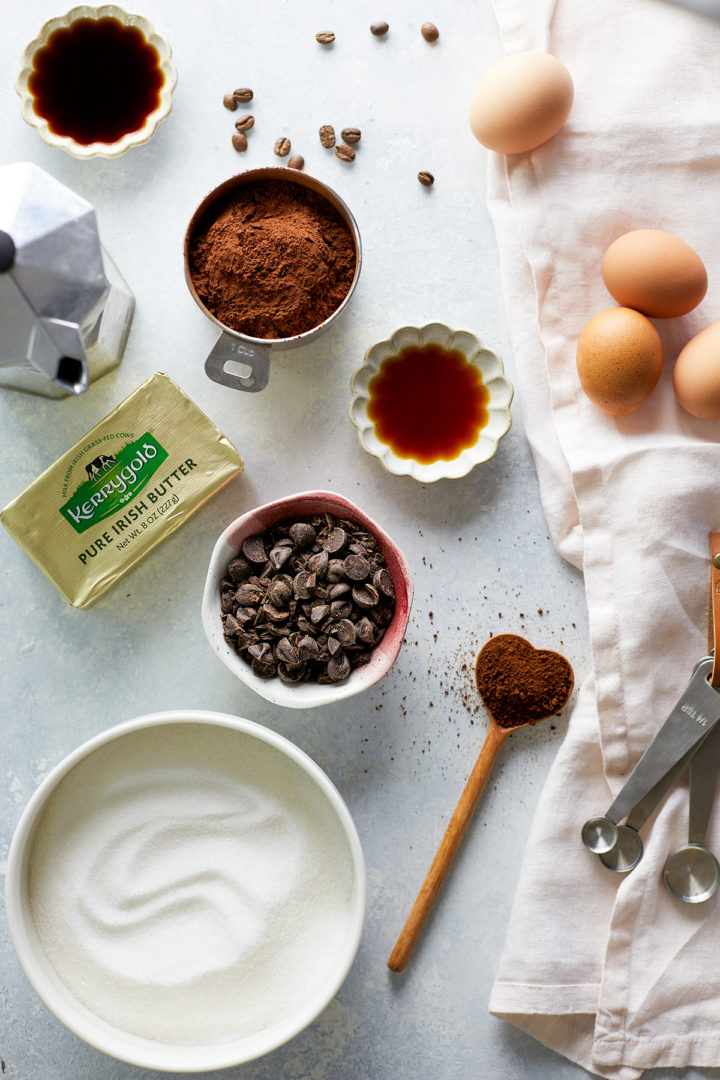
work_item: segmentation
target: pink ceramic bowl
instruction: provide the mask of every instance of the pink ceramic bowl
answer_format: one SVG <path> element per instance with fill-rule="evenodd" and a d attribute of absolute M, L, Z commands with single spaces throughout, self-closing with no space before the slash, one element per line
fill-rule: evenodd
<path fill-rule="evenodd" d="M 212 647 L 222 661 L 238 678 L 259 695 L 274 704 L 292 708 L 314 708 L 348 698 L 374 685 L 390 670 L 400 650 L 404 638 L 413 596 L 413 583 L 408 563 L 399 548 L 374 520 L 343 496 L 328 491 L 310 491 L 289 496 L 261 506 L 239 517 L 225 529 L 214 548 L 206 581 L 202 605 L 202 620 L 206 635 Z M 336 517 L 355 521 L 372 533 L 378 540 L 395 587 L 395 610 L 393 618 L 367 664 L 357 668 L 342 682 L 327 684 L 308 682 L 289 685 L 277 678 L 263 679 L 255 675 L 250 666 L 224 638 L 220 604 L 220 586 L 228 564 L 248 536 L 263 532 L 276 522 L 326 512 Z"/>

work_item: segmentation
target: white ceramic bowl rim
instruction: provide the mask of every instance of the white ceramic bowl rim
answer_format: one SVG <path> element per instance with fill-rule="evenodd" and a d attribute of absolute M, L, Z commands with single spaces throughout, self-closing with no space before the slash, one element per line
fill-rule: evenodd
<path fill-rule="evenodd" d="M 170 46 L 156 31 L 148 19 L 143 16 L 129 13 L 115 4 L 106 4 L 99 7 L 80 5 L 73 8 L 65 14 L 48 20 L 24 51 L 21 68 L 14 86 L 21 99 L 22 116 L 28 124 L 37 129 L 40 136 L 48 145 L 64 149 L 73 156 L 81 159 L 99 156 L 110 158 L 119 156 L 132 147 L 144 144 L 153 136 L 158 126 L 172 111 L 172 94 L 177 81 L 177 73 Z M 51 131 L 47 120 L 34 111 L 34 100 L 27 84 L 32 73 L 35 53 L 46 45 L 51 34 L 56 30 L 68 27 L 80 18 L 102 19 L 106 17 L 115 18 L 127 26 L 137 27 L 157 52 L 164 78 L 158 106 L 147 117 L 142 127 L 127 133 L 113 143 L 94 142 L 86 145 L 77 142 L 70 137 L 56 134 Z"/>
<path fill-rule="evenodd" d="M 85 1042 L 120 1060 L 141 1067 L 180 1073 L 193 1073 L 236 1066 L 255 1059 L 286 1043 L 316 1019 L 336 994 L 353 964 L 361 939 L 366 907 L 366 873 L 362 848 L 352 817 L 339 791 L 317 763 L 291 741 L 263 725 L 228 714 L 196 710 L 177 710 L 140 716 L 110 728 L 77 747 L 47 775 L 31 797 L 22 814 L 11 843 L 6 878 L 6 909 L 11 938 L 20 962 L 31 985 L 50 1011 Z M 209 724 L 229 728 L 258 739 L 282 753 L 304 771 L 325 794 L 344 831 L 353 865 L 353 886 L 350 917 L 351 927 L 334 975 L 325 988 L 306 1001 L 295 1014 L 261 1032 L 234 1041 L 198 1046 L 175 1046 L 132 1035 L 99 1018 L 76 999 L 60 980 L 43 952 L 27 906 L 27 868 L 35 828 L 48 799 L 62 778 L 79 762 L 99 748 L 127 734 L 151 727 L 178 723 Z"/>

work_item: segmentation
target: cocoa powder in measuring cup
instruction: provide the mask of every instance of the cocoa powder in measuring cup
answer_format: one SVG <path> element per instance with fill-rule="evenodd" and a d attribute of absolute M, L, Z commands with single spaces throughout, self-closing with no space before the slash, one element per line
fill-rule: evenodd
<path fill-rule="evenodd" d="M 213 204 L 195 228 L 189 244 L 189 268 L 193 286 L 203 305 L 225 326 L 247 336 L 264 339 L 290 338 L 317 327 L 339 307 L 352 286 L 357 260 L 355 244 L 349 226 L 328 199 L 313 190 L 288 181 L 267 179 L 239 185 Z"/>

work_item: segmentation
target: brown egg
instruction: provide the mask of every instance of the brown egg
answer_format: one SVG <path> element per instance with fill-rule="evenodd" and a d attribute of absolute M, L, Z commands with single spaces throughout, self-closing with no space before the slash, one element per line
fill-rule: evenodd
<path fill-rule="evenodd" d="M 633 308 L 651 317 L 667 318 L 685 315 L 701 302 L 707 290 L 708 281 L 705 266 L 694 250 L 678 237 L 658 229 L 638 229 L 622 235 L 609 246 L 602 261 L 602 276 L 610 293 L 619 304 Z"/>
<path fill-rule="evenodd" d="M 576 358 L 578 375 L 583 391 L 597 407 L 612 415 L 622 415 L 632 412 L 645 402 L 657 383 L 662 368 L 662 345 L 656 329 L 644 315 L 625 307 L 618 307 L 601 312 L 588 322 L 578 340 Z"/>
<path fill-rule="evenodd" d="M 560 60 L 548 53 L 531 51 L 509 53 L 487 71 L 476 88 L 471 99 L 469 113 L 470 127 L 475 137 L 486 147 L 503 154 L 516 154 L 531 150 L 550 139 L 566 121 L 572 105 L 574 92 L 571 76 Z"/>
<path fill-rule="evenodd" d="M 677 357 L 673 375 L 674 389 L 679 402 L 687 412 L 701 419 L 720 419 L 720 322 L 716 322 L 706 327 L 687 342 Z"/>

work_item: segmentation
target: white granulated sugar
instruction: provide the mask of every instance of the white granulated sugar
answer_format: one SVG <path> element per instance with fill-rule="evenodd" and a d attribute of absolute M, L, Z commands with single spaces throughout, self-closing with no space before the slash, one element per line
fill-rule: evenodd
<path fill-rule="evenodd" d="M 46 956 L 70 991 L 96 1014 L 125 1031 L 159 1041 L 188 1045 L 227 1041 L 264 1030 L 300 1009 L 324 984 L 348 938 L 354 871 L 347 839 L 327 799 L 303 770 L 274 748 L 238 731 L 200 723 L 161 725 L 129 734 L 95 751 L 71 770 L 50 799 L 36 830 L 30 861 L 30 906 Z"/>

